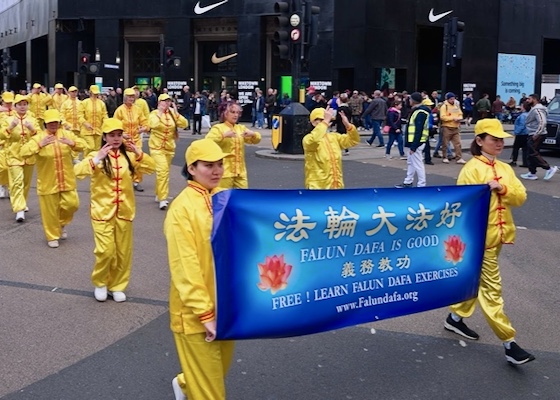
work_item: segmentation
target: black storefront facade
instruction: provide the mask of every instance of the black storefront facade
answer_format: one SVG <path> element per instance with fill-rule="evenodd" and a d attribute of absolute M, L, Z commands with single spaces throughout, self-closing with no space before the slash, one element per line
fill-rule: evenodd
<path fill-rule="evenodd" d="M 16 22 L 9 10 L 1 10 L 0 19 L 6 31 L 0 33 L 0 48 L 9 48 L 12 58 L 19 61 L 19 77 L 9 79 L 10 87 L 17 89 L 37 81 L 53 86 L 55 82 L 86 85 L 102 78 L 103 86 L 157 85 L 163 71 L 165 81 L 188 84 L 194 89 L 242 91 L 252 86 L 279 87 L 283 77 L 290 75 L 290 63 L 273 56 L 274 0 L 183 0 L 158 2 L 143 0 L 98 1 L 50 0 L 13 0 L 14 6 L 20 8 Z M 491 0 L 487 2 L 464 0 L 313 0 L 314 4 L 321 7 L 318 44 L 312 48 L 304 65 L 302 87 L 311 82 L 323 82 L 325 91 L 351 89 L 370 91 L 382 87 L 398 90 L 433 90 L 442 88 L 442 53 L 443 25 L 455 16 L 465 23 L 463 57 L 454 68 L 447 69 L 446 90 L 462 92 L 467 82 L 475 93 L 475 99 L 481 92 L 496 93 L 499 54 L 519 54 L 535 56 L 534 91 L 539 91 L 543 75 L 560 74 L 560 67 L 554 57 L 560 47 L 560 26 L 556 18 L 560 11 L 560 1 Z M 97 76 L 89 75 L 78 82 L 79 41 L 84 51 L 93 55 L 98 54 L 104 67 Z M 160 64 L 160 40 L 181 58 L 181 67 L 162 70 Z M 41 30 L 30 33 L 30 21 L 44 18 Z M 40 15 L 33 14 L 35 1 L 48 9 Z"/>

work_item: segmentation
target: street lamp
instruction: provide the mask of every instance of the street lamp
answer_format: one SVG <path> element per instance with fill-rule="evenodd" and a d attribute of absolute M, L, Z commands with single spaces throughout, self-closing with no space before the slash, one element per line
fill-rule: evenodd
<path fill-rule="evenodd" d="M 96 62 L 102 61 L 101 60 L 101 58 L 99 48 L 96 48 L 95 54 L 94 58 Z"/>
<path fill-rule="evenodd" d="M 115 60 L 116 64 L 120 64 L 121 60 L 119 51 L 118 50 L 116 54 L 116 58 Z"/>

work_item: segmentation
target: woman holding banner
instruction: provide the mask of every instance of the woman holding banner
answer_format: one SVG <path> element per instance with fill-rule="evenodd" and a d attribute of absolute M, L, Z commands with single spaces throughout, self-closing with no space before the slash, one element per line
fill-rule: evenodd
<path fill-rule="evenodd" d="M 167 241 L 171 281 L 169 307 L 170 311 L 171 325 L 182 370 L 172 381 L 174 393 L 177 400 L 192 399 L 209 399 L 216 400 L 225 399 L 225 377 L 233 357 L 234 341 L 215 341 L 216 333 L 214 260 L 210 239 L 213 221 L 212 196 L 220 190 L 218 186 L 224 172 L 223 158 L 228 157 L 215 142 L 209 139 L 201 139 L 193 142 L 186 151 L 186 164 L 182 172 L 188 179 L 187 186 L 171 204 L 164 223 L 164 231 Z"/>
<path fill-rule="evenodd" d="M 497 158 L 504 147 L 504 138 L 512 136 L 504 132 L 501 122 L 496 119 L 482 119 L 477 122 L 475 128 L 475 138 L 471 145 L 471 152 L 474 157 L 465 164 L 458 177 L 458 184 L 488 184 L 491 193 L 487 232 L 478 292 L 478 297 L 451 306 L 451 311 L 444 324 L 445 329 L 476 341 L 480 336 L 464 324 L 463 319 L 473 315 L 477 301 L 492 330 L 503 341 L 507 362 L 518 365 L 533 361 L 535 357 L 521 348 L 515 341 L 515 330 L 503 309 L 502 287 L 498 259 L 503 244 L 513 244 L 515 237 L 515 226 L 510 208 L 520 206 L 526 201 L 526 189 L 516 176 L 511 167 Z"/>

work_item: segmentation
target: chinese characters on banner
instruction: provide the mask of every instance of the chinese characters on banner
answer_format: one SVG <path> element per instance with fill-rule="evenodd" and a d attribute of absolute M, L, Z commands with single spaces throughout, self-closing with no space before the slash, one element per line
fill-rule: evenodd
<path fill-rule="evenodd" d="M 476 295 L 484 246 L 490 193 L 486 185 L 418 188 L 414 190 L 389 189 L 315 190 L 226 190 L 214 196 L 214 228 L 212 242 L 215 258 L 217 297 L 218 337 L 222 339 L 241 339 L 283 337 L 315 333 L 424 311 L 463 301 Z"/>

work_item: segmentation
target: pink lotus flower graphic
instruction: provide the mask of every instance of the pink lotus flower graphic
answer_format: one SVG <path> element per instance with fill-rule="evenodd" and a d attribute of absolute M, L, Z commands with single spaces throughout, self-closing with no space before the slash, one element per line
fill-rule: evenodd
<path fill-rule="evenodd" d="M 279 256 L 275 255 L 271 257 L 267 256 L 264 263 L 259 263 L 258 266 L 260 278 L 260 282 L 256 285 L 263 291 L 270 290 L 273 295 L 277 293 L 278 291 L 286 289 L 288 285 L 288 279 L 292 270 L 292 266 L 285 263 L 283 255 Z"/>
<path fill-rule="evenodd" d="M 451 262 L 455 265 L 463 260 L 463 255 L 466 248 L 466 244 L 462 241 L 460 236 L 456 235 L 450 235 L 448 239 L 444 241 L 445 253 L 445 261 Z"/>

